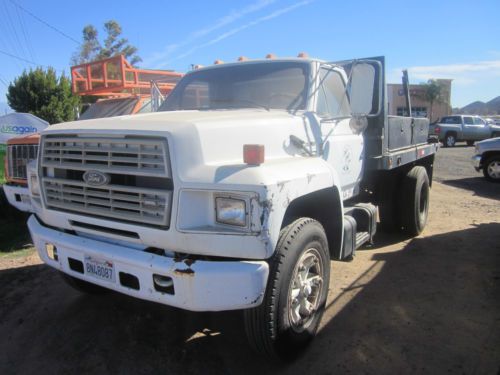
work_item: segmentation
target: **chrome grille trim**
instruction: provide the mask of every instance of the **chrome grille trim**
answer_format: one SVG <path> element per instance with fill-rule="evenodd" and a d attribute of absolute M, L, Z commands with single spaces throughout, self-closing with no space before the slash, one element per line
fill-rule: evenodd
<path fill-rule="evenodd" d="M 46 207 L 51 209 L 143 225 L 169 227 L 170 223 L 172 195 L 168 149 L 166 139 L 155 137 L 137 137 L 131 136 L 119 137 L 75 136 L 62 135 L 42 136 L 39 164 L 42 192 Z M 109 174 L 112 182 L 102 186 L 92 186 L 83 181 L 82 172 L 95 170 Z M 153 180 L 157 181 L 155 189 L 149 183 Z M 126 184 L 122 177 L 130 179 Z"/>
<path fill-rule="evenodd" d="M 35 160 L 37 158 L 38 150 L 38 144 L 21 144 L 17 145 L 8 145 L 7 149 L 8 171 L 8 176 L 13 179 L 23 180 L 27 180 L 27 165 L 31 160 Z"/>
<path fill-rule="evenodd" d="M 135 138 L 87 137 L 53 137 L 44 137 L 41 166 L 64 169 L 79 170 L 99 169 L 101 171 L 109 173 L 121 173 L 145 176 L 170 177 L 168 157 L 166 142 L 160 138 L 150 139 Z"/>

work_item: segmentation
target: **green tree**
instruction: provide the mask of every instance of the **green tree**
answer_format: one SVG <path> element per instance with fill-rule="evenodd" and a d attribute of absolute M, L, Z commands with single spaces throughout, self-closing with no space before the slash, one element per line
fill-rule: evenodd
<path fill-rule="evenodd" d="M 106 37 L 102 44 L 99 40 L 98 30 L 92 25 L 85 26 L 83 30 L 83 43 L 73 56 L 71 61 L 73 65 L 85 63 L 120 55 L 124 55 L 127 60 L 134 66 L 143 60 L 137 54 L 137 48 L 129 43 L 127 39 L 122 37 L 122 28 L 115 20 L 109 20 L 104 25 L 104 29 L 106 33 Z"/>
<path fill-rule="evenodd" d="M 10 107 L 19 112 L 31 113 L 47 121 L 51 124 L 74 120 L 76 111 L 79 104 L 79 97 L 72 94 L 70 80 L 63 74 L 58 77 L 55 70 L 50 67 L 46 70 L 39 67 L 34 70 L 25 71 L 10 84 L 8 88 L 7 97 L 8 103 Z"/>
<path fill-rule="evenodd" d="M 433 108 L 434 104 L 439 103 L 446 103 L 446 96 L 443 87 L 439 81 L 433 79 L 429 79 L 428 82 L 422 85 L 424 88 L 423 95 L 422 99 L 428 101 L 430 105 L 430 110 L 428 114 L 431 124 L 433 120 Z"/>

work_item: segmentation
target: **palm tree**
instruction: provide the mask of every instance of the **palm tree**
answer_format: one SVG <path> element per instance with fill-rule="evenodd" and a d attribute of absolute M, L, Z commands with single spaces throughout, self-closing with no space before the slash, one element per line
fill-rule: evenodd
<path fill-rule="evenodd" d="M 430 103 L 430 110 L 428 114 L 431 124 L 433 120 L 433 109 L 434 103 L 446 103 L 446 97 L 444 92 L 443 87 L 439 81 L 433 79 L 429 79 L 427 83 L 422 85 L 424 87 L 423 94 L 423 99 Z"/>

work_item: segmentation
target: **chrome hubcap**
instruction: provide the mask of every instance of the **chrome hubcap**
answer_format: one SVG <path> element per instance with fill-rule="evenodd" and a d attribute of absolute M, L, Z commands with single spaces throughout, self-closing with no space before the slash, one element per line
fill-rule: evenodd
<path fill-rule="evenodd" d="M 447 145 L 449 146 L 453 146 L 454 144 L 454 138 L 450 136 L 448 137 L 447 138 Z"/>
<path fill-rule="evenodd" d="M 304 252 L 295 267 L 290 284 L 288 298 L 288 310 L 289 320 L 293 329 L 298 332 L 303 331 L 313 319 L 314 315 L 318 308 L 323 288 L 324 287 L 322 274 L 324 265 L 322 263 L 321 257 L 317 249 L 311 248 Z"/>
<path fill-rule="evenodd" d="M 490 176 L 495 179 L 499 179 L 500 177 L 500 162 L 498 161 L 494 161 L 490 163 L 489 164 L 487 168 L 489 176 Z"/>

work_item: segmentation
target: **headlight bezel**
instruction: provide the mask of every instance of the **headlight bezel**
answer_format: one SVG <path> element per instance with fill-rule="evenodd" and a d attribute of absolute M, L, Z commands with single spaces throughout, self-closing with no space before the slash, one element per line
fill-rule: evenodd
<path fill-rule="evenodd" d="M 232 228 L 245 229 L 249 227 L 249 201 L 248 197 L 232 194 L 219 194 L 214 194 L 214 220 L 217 226 L 218 225 Z M 233 208 L 227 207 L 233 204 Z M 227 218 L 222 217 L 225 213 Z M 226 205 L 226 208 L 221 206 Z M 226 212 L 222 211 L 226 209 Z"/>
<path fill-rule="evenodd" d="M 40 197 L 40 185 L 38 177 L 36 174 L 30 174 L 29 177 L 29 186 L 30 194 L 34 197 Z"/>

